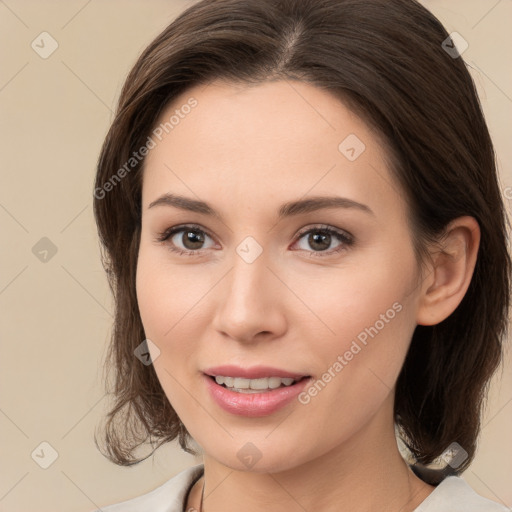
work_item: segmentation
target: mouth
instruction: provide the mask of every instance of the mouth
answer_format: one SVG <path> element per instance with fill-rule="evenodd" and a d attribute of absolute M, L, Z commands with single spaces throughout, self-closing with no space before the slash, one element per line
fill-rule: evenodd
<path fill-rule="evenodd" d="M 219 375 L 216 376 L 206 375 L 217 384 L 233 392 L 249 394 L 262 393 L 268 392 L 277 389 L 290 387 L 305 379 L 309 379 L 311 376 L 305 376 L 298 378 L 271 376 L 255 379 L 251 379 L 240 377 L 235 377 Z"/>
<path fill-rule="evenodd" d="M 237 415 L 251 417 L 267 416 L 277 411 L 293 401 L 313 379 L 310 375 L 302 375 L 273 368 L 265 367 L 256 367 L 249 369 L 229 366 L 208 369 L 203 372 L 203 378 L 212 401 L 225 411 Z"/>

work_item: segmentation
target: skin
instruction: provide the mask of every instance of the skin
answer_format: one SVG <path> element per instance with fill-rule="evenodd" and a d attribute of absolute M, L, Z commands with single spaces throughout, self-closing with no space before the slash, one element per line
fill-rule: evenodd
<path fill-rule="evenodd" d="M 217 81 L 188 89 L 165 110 L 157 125 L 193 96 L 199 103 L 147 156 L 143 175 L 142 226 L 136 285 L 140 312 L 146 335 L 161 352 L 152 351 L 155 370 L 167 397 L 194 439 L 203 449 L 206 483 L 203 510 L 288 511 L 413 511 L 434 489 L 413 475 L 398 451 L 394 434 L 393 407 L 395 385 L 416 324 L 433 325 L 445 319 L 463 299 L 473 272 L 479 240 L 478 223 L 469 216 L 451 222 L 441 246 L 431 247 L 431 258 L 422 269 L 414 253 L 404 194 L 388 169 L 386 149 L 375 132 L 333 95 L 306 83 L 282 81 L 269 82 L 249 87 Z M 320 378 L 361 332 L 373 325 L 397 302 L 402 308 L 307 405 L 295 401 L 269 416 L 249 418 L 226 413 L 212 401 L 203 382 L 201 370 L 225 363 L 246 367 L 264 364 Z M 366 205 L 373 213 L 354 208 L 329 208 L 278 220 L 277 213 L 281 203 L 315 195 L 341 196 Z M 207 201 L 223 219 L 166 205 L 148 206 L 165 192 Z M 158 234 L 173 226 L 194 223 L 206 231 L 198 253 L 191 256 L 170 252 L 171 245 L 188 252 L 194 248 L 182 231 L 164 242 L 156 241 Z M 298 231 L 317 228 L 326 225 L 351 234 L 354 242 L 348 246 L 333 236 L 325 242 L 325 251 Z M 337 147 L 349 134 L 354 134 L 367 146 L 357 159 L 349 161 Z M 255 239 L 264 252 L 249 264 L 235 250 L 248 235 Z M 236 455 L 248 441 L 256 446 L 262 458 L 250 469 Z M 198 509 L 203 478 L 192 489 L 187 506 Z"/>

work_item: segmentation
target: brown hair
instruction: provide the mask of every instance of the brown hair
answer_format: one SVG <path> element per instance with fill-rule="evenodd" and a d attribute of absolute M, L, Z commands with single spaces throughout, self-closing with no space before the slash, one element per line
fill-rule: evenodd
<path fill-rule="evenodd" d="M 469 456 L 456 470 L 462 472 L 474 457 L 480 425 L 480 413 L 490 379 L 500 363 L 510 298 L 510 257 L 507 250 L 507 223 L 498 183 L 493 147 L 472 79 L 461 57 L 448 54 L 441 44 L 450 36 L 436 18 L 415 0 L 203 0 L 189 7 L 146 48 L 127 77 L 120 96 L 117 111 L 99 156 L 94 195 L 94 211 L 103 252 L 102 259 L 115 301 L 115 316 L 107 369 L 114 372 L 113 404 L 104 432 L 108 458 L 118 465 L 134 465 L 152 454 L 162 444 L 177 438 L 183 449 L 193 454 L 188 432 L 164 394 L 152 365 L 146 366 L 134 357 L 134 350 L 145 338 L 136 299 L 135 280 L 141 221 L 141 191 L 143 159 L 127 171 L 126 163 L 145 142 L 162 110 L 185 89 L 219 78 L 248 85 L 281 79 L 305 81 L 333 93 L 352 108 L 385 139 L 393 163 L 391 171 L 401 185 L 409 205 L 412 234 L 419 254 L 424 254 L 425 244 L 439 236 L 450 221 L 465 214 L 475 217 L 481 228 L 481 242 L 473 278 L 462 302 L 447 319 L 435 326 L 417 326 L 395 390 L 395 420 L 419 465 L 431 463 L 454 441 L 461 445 Z M 160 443 L 145 458 L 134 458 L 134 449 L 147 441 Z"/>

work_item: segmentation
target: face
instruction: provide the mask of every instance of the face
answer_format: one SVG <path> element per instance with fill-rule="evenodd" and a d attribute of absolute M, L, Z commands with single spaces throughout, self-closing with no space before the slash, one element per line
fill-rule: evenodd
<path fill-rule="evenodd" d="M 156 124 L 165 123 L 174 115 L 173 127 L 153 132 L 154 145 L 146 157 L 143 179 L 142 226 L 136 283 L 139 308 L 155 370 L 169 400 L 194 439 L 208 456 L 233 469 L 249 470 L 247 455 L 260 458 L 252 471 L 277 471 L 292 468 L 351 444 L 379 417 L 392 428 L 393 390 L 416 324 L 418 266 L 415 258 L 404 195 L 388 170 L 386 149 L 372 130 L 333 95 L 306 83 L 278 81 L 250 87 L 217 82 L 188 89 L 167 108 Z M 207 374 L 229 377 L 222 386 Z"/>

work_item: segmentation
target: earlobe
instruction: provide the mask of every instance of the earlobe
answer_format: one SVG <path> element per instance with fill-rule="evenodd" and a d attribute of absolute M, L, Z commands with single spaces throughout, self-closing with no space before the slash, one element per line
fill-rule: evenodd
<path fill-rule="evenodd" d="M 477 221 L 473 217 L 465 216 L 453 220 L 447 227 L 444 234 L 437 244 L 431 248 L 431 263 L 428 273 L 423 279 L 419 299 L 416 323 L 422 325 L 434 325 L 443 321 L 455 310 L 462 300 L 470 284 L 476 263 L 480 239 L 480 229 Z"/>

